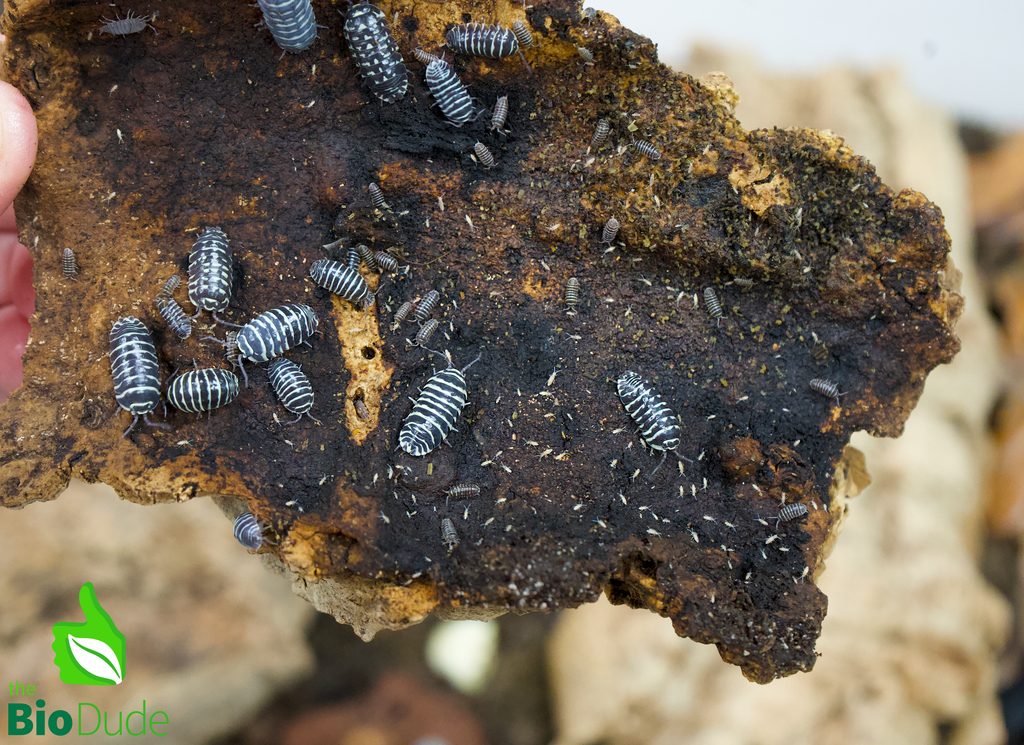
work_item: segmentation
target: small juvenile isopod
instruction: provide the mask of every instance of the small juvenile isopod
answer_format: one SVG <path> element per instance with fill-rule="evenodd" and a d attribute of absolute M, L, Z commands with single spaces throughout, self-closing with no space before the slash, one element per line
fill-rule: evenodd
<path fill-rule="evenodd" d="M 181 284 L 181 280 L 180 276 L 175 274 L 168 278 L 165 282 L 162 288 L 158 294 L 158 298 L 171 298 L 176 290 Z"/>
<path fill-rule="evenodd" d="M 405 420 L 399 434 L 399 447 L 412 456 L 423 456 L 435 449 L 447 438 L 467 400 L 467 387 L 465 372 L 480 359 L 479 354 L 476 359 L 460 370 L 449 363 L 449 367 L 435 374 L 429 379 L 414 403 L 412 410 Z"/>
<path fill-rule="evenodd" d="M 838 404 L 838 399 L 841 394 L 836 383 L 827 379 L 814 378 L 808 383 L 811 390 L 825 397 L 836 399 Z"/>
<path fill-rule="evenodd" d="M 479 495 L 481 490 L 479 485 L 473 484 L 458 484 L 449 488 L 445 493 L 447 498 L 456 500 L 472 498 Z"/>
<path fill-rule="evenodd" d="M 593 65 L 595 60 L 593 53 L 588 49 L 584 47 L 577 47 L 577 51 L 579 56 L 583 61 L 583 65 Z"/>
<path fill-rule="evenodd" d="M 321 422 L 309 413 L 314 401 L 314 395 L 312 387 L 307 377 L 301 370 L 298 365 L 283 357 L 278 357 L 272 361 L 268 369 L 268 376 L 271 386 L 283 406 L 292 413 L 299 414 L 296 419 L 285 424 L 293 424 L 297 422 L 305 415 L 319 424 Z"/>
<path fill-rule="evenodd" d="M 177 376 L 171 381 L 167 391 L 167 400 L 171 405 L 180 410 L 192 413 L 208 411 L 225 406 L 236 398 L 238 393 L 238 380 L 234 373 L 229 370 L 217 368 L 198 368 Z"/>
<path fill-rule="evenodd" d="M 521 20 L 514 20 L 512 27 L 512 31 L 519 43 L 520 48 L 526 48 L 532 46 L 534 42 L 533 36 L 526 24 Z"/>
<path fill-rule="evenodd" d="M 716 319 L 716 324 L 722 320 L 724 316 L 720 302 L 714 289 L 710 287 L 706 287 L 703 292 L 706 305 L 710 316 Z"/>
<path fill-rule="evenodd" d="M 70 248 L 64 248 L 62 256 L 62 268 L 65 277 L 74 281 L 78 281 L 73 276 L 78 272 L 78 268 L 73 250 Z"/>
<path fill-rule="evenodd" d="M 501 132 L 506 120 L 508 112 L 508 95 L 498 98 L 493 111 L 491 123 L 489 130 Z"/>
<path fill-rule="evenodd" d="M 611 217 L 606 223 L 603 229 L 601 243 L 612 243 L 616 237 L 620 227 L 620 223 L 615 217 Z"/>
<path fill-rule="evenodd" d="M 567 280 L 565 287 L 565 302 L 569 310 L 573 310 L 578 302 L 580 289 L 580 282 L 577 277 L 572 277 Z"/>
<path fill-rule="evenodd" d="M 355 5 L 348 11 L 343 31 L 361 75 L 374 95 L 386 103 L 395 103 L 403 98 L 408 88 L 407 71 L 396 41 L 390 33 L 385 15 L 379 8 L 367 1 Z"/>
<path fill-rule="evenodd" d="M 352 302 L 363 309 L 368 308 L 373 302 L 373 295 L 362 276 L 354 269 L 340 262 L 321 259 L 314 262 L 310 270 L 310 276 L 316 284 Z"/>
<path fill-rule="evenodd" d="M 452 68 L 445 62 L 441 60 L 434 60 L 428 64 L 426 71 L 426 79 L 428 86 L 438 105 L 448 121 L 459 128 L 464 124 L 475 120 L 483 113 L 483 109 L 477 112 L 466 88 Z"/>
<path fill-rule="evenodd" d="M 139 16 L 133 16 L 130 9 L 126 15 L 126 19 L 121 19 L 117 15 L 113 21 L 106 18 L 101 18 L 100 21 L 105 24 L 99 29 L 100 35 L 104 34 L 119 35 L 123 36 L 141 32 L 147 27 L 153 30 L 155 34 L 159 34 L 149 22 L 153 18 L 149 15 Z"/>
<path fill-rule="evenodd" d="M 414 308 L 414 303 L 410 301 L 405 301 L 396 312 L 394 318 L 395 323 L 398 324 L 406 320 Z"/>
<path fill-rule="evenodd" d="M 659 160 L 661 157 L 661 152 L 652 143 L 641 140 L 633 140 L 630 144 L 630 148 L 641 155 L 646 156 L 652 160 Z"/>
<path fill-rule="evenodd" d="M 427 52 L 421 48 L 415 48 L 413 51 L 413 56 L 420 62 L 425 65 L 427 65 L 436 60 L 442 60 L 442 58 L 434 54 Z"/>
<path fill-rule="evenodd" d="M 739 285 L 743 287 L 748 287 L 753 286 L 755 280 L 748 278 L 737 278 L 733 280 L 735 284 Z"/>
<path fill-rule="evenodd" d="M 414 344 L 421 347 L 425 345 L 439 326 L 439 321 L 435 319 L 429 319 L 422 324 L 415 337 Z"/>
<path fill-rule="evenodd" d="M 296 53 L 309 48 L 317 36 L 317 26 L 310 0 L 258 0 L 258 4 L 262 12 L 264 23 L 270 31 L 275 41 L 284 51 Z"/>
<path fill-rule="evenodd" d="M 438 303 L 440 299 L 440 293 L 435 290 L 431 290 L 417 303 L 415 309 L 413 317 L 415 321 L 421 323 L 426 320 Z"/>
<path fill-rule="evenodd" d="M 233 530 L 234 536 L 238 542 L 247 548 L 255 550 L 259 549 L 267 542 L 263 535 L 263 525 L 249 512 L 244 512 L 236 518 L 233 524 Z"/>
<path fill-rule="evenodd" d="M 358 271 L 362 260 L 361 253 L 358 248 L 359 247 L 351 246 L 346 249 L 345 254 L 344 264 L 353 270 Z"/>
<path fill-rule="evenodd" d="M 790 521 L 808 514 L 808 508 L 806 504 L 798 503 L 791 503 L 783 506 L 776 517 L 771 519 L 776 519 L 776 528 L 780 521 Z"/>
<path fill-rule="evenodd" d="M 447 46 L 459 53 L 492 58 L 502 58 L 510 56 L 519 52 L 519 42 L 515 33 L 510 29 L 496 25 L 470 23 L 455 26 L 448 31 L 445 36 Z"/>
<path fill-rule="evenodd" d="M 608 137 L 610 132 L 610 122 L 606 119 L 600 119 L 597 124 L 590 146 L 591 148 L 595 150 L 599 148 L 604 144 Z"/>
<path fill-rule="evenodd" d="M 360 244 L 355 247 L 363 263 L 365 263 L 370 270 L 377 270 L 377 265 L 374 253 L 370 248 L 363 244 Z"/>
<path fill-rule="evenodd" d="M 493 167 L 495 163 L 493 155 L 487 147 L 482 142 L 477 142 L 474 146 L 474 151 L 478 160 L 487 168 Z"/>
<path fill-rule="evenodd" d="M 458 533 L 452 520 L 446 517 L 442 519 L 441 526 L 441 537 L 442 541 L 447 547 L 449 551 L 453 550 L 460 542 Z"/>
<path fill-rule="evenodd" d="M 392 255 L 384 251 L 378 251 L 373 254 L 374 262 L 381 272 L 396 272 L 399 268 L 399 261 Z"/>
<path fill-rule="evenodd" d="M 655 472 L 663 464 L 668 451 L 674 451 L 679 447 L 681 440 L 681 429 L 678 418 L 665 402 L 641 376 L 631 371 L 627 371 L 619 377 L 617 384 L 618 394 L 627 412 L 638 426 L 643 440 L 650 449 L 663 451 L 664 455 Z"/>
<path fill-rule="evenodd" d="M 161 291 L 157 298 L 156 302 L 159 313 L 166 323 L 177 335 L 182 340 L 189 338 L 192 332 L 192 324 L 191 320 L 180 306 L 172 297 L 163 295 Z"/>
<path fill-rule="evenodd" d="M 237 342 L 238 332 L 234 331 L 230 331 L 226 333 L 226 357 L 233 367 L 239 367 L 239 352 Z"/>
<path fill-rule="evenodd" d="M 156 408 L 160 397 L 159 370 L 155 347 L 148 331 L 141 321 L 133 316 L 119 318 L 113 325 L 109 334 L 111 370 L 114 384 L 114 393 L 117 404 L 134 416 L 132 423 L 122 435 L 122 439 L 130 432 L 141 416 L 149 426 L 167 427 L 149 421 L 148 414 Z"/>
<path fill-rule="evenodd" d="M 371 183 L 368 188 L 369 194 L 374 207 L 377 209 L 382 211 L 390 208 L 385 201 L 382 191 L 376 183 Z"/>
<path fill-rule="evenodd" d="M 355 398 L 353 401 L 353 405 L 357 415 L 363 421 L 367 420 L 370 416 L 370 412 L 363 399 L 364 398 Z"/>

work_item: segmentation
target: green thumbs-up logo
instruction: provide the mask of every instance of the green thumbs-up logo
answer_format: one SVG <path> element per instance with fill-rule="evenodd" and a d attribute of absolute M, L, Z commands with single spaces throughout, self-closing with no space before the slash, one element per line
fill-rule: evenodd
<path fill-rule="evenodd" d="M 109 615 L 98 602 L 92 582 L 87 582 L 81 588 L 79 598 L 80 604 L 85 616 L 85 623 L 60 622 L 53 626 L 54 641 L 52 645 L 55 654 L 54 661 L 60 672 L 60 679 L 66 684 L 89 685 L 117 685 L 123 681 L 125 666 L 125 636 L 119 632 Z"/>

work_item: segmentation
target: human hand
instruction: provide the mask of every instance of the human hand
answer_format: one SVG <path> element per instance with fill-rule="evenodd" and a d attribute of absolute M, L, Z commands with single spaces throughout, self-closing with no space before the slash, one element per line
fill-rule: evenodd
<path fill-rule="evenodd" d="M 13 205 L 13 200 L 28 177 L 35 159 L 37 146 L 37 130 L 34 116 L 28 103 L 14 87 L 4 82 L 0 82 L 0 404 L 22 383 L 22 358 L 30 330 L 29 319 L 33 313 L 35 293 L 32 284 L 32 260 L 26 248 L 18 242 Z"/>

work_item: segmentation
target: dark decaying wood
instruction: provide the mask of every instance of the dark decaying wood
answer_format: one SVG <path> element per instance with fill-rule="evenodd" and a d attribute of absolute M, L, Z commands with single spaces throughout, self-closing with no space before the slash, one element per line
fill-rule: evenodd
<path fill-rule="evenodd" d="M 236 498 L 269 526 L 270 551 L 312 597 L 330 586 L 362 608 L 364 634 L 421 620 L 428 612 L 475 615 L 560 609 L 608 597 L 669 616 L 678 633 L 711 644 L 760 683 L 812 667 L 827 600 L 814 584 L 843 512 L 833 481 L 852 431 L 898 436 L 930 370 L 959 349 L 952 327 L 961 307 L 940 211 L 915 191 L 893 192 L 835 135 L 804 130 L 743 131 L 730 111 L 736 95 L 720 76 L 703 83 L 657 64 L 653 45 L 602 14 L 588 23 L 574 2 L 381 2 L 410 72 L 409 91 L 396 105 L 382 104 L 362 83 L 341 35 L 343 5 L 314 0 L 320 36 L 306 52 L 284 55 L 246 4 L 183 1 L 159 7 L 153 31 L 114 37 L 97 33 L 106 4 L 17 0 L 5 3 L 6 75 L 30 100 L 39 117 L 41 154 L 17 205 L 21 239 L 33 253 L 37 311 L 25 360 L 25 381 L 0 416 L 0 501 L 8 508 L 57 497 L 71 476 L 111 484 L 123 498 L 144 504 L 212 495 Z M 240 324 L 281 303 L 307 303 L 319 314 L 322 334 L 285 354 L 307 374 L 316 395 L 311 419 L 284 427 L 263 365 L 248 364 L 251 386 L 210 416 L 168 411 L 169 432 L 141 424 L 119 441 L 130 417 L 114 404 L 106 337 L 116 317 L 136 314 L 153 333 L 164 382 L 177 366 L 226 366 L 223 347 L 202 338 L 225 333 L 205 317 L 184 342 L 161 322 L 152 301 L 168 274 L 186 272 L 189 248 L 205 226 L 225 230 L 234 256 L 234 297 L 222 319 Z M 525 19 L 536 41 L 521 61 L 446 56 L 481 106 L 509 96 L 505 132 L 489 130 L 490 115 L 455 129 L 434 106 L 413 48 L 437 52 L 448 27 L 469 21 L 510 24 Z M 468 402 L 446 444 L 418 459 L 397 449 L 397 435 L 421 385 L 447 362 L 411 344 L 415 324 L 390 325 L 396 308 L 434 289 L 441 293 L 431 347 L 449 351 L 457 368 L 483 356 L 467 373 Z M 362 267 L 377 303 L 365 311 L 315 286 L 306 276 L 315 259 L 337 259 L 354 244 L 395 251 L 410 270 L 383 278 Z M 641 374 L 681 418 L 682 442 L 659 472 L 616 394 L 615 381 L 627 369 Z M 68 284 L 61 272 L 61 250 L 70 245 L 88 272 Z M 836 402 L 814 395 L 807 383 L 814 378 L 834 380 L 845 395 Z M 704 287 L 713 287 L 723 307 L 720 322 L 702 308 Z M 580 299 L 569 315 L 562 295 L 569 276 L 580 279 Z M 602 227 L 613 214 L 622 225 L 614 244 L 601 244 Z M 586 152 L 601 119 L 611 123 L 606 146 Z M 494 154 L 495 167 L 483 168 L 471 157 L 478 140 Z M 451 519 L 461 541 L 450 550 L 440 538 L 443 519 Z M 774 521 L 784 503 L 807 505 L 807 516 Z M 481 487 L 474 499 L 445 499 L 456 483 Z M 388 208 L 374 210 L 366 188 L 379 183 Z M 628 148 L 633 140 L 653 143 L 658 161 Z M 580 46 L 594 53 L 594 65 L 579 65 Z"/>

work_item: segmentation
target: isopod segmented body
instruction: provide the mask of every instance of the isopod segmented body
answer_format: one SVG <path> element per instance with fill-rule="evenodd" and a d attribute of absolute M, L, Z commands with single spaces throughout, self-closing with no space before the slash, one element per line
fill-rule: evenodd
<path fill-rule="evenodd" d="M 579 56 L 583 61 L 582 65 L 593 65 L 595 60 L 593 53 L 588 49 L 582 46 L 577 48 L 577 52 Z"/>
<path fill-rule="evenodd" d="M 735 284 L 739 285 L 743 287 L 748 287 L 753 286 L 755 280 L 748 278 L 737 278 L 733 280 Z"/>
<path fill-rule="evenodd" d="M 495 163 L 493 155 L 487 147 L 482 142 L 477 142 L 474 146 L 474 151 L 478 160 L 486 167 L 489 168 L 493 167 Z"/>
<path fill-rule="evenodd" d="M 448 30 L 445 36 L 447 46 L 457 52 L 464 54 L 493 58 L 502 58 L 510 56 L 519 52 L 519 42 L 515 33 L 510 29 L 496 25 L 469 23 L 455 26 Z"/>
<path fill-rule="evenodd" d="M 357 247 L 352 246 L 346 249 L 345 254 L 344 264 L 350 268 L 356 271 L 359 269 L 362 259 L 361 253 Z"/>
<path fill-rule="evenodd" d="M 780 521 L 790 521 L 808 514 L 808 508 L 806 504 L 796 503 L 792 503 L 783 506 L 775 518 L 768 518 L 776 520 L 776 527 Z"/>
<path fill-rule="evenodd" d="M 649 142 L 641 140 L 635 140 L 630 143 L 631 149 L 652 160 L 659 160 L 661 157 L 661 153 L 659 149 Z"/>
<path fill-rule="evenodd" d="M 412 411 L 406 418 L 399 434 L 399 446 L 410 455 L 423 456 L 435 449 L 446 439 L 467 400 L 467 387 L 465 371 L 481 358 L 479 356 L 461 370 L 452 366 L 433 375 L 428 381 L 415 401 Z"/>
<path fill-rule="evenodd" d="M 249 512 L 244 512 L 236 518 L 233 524 L 233 532 L 235 539 L 244 546 L 249 549 L 258 550 L 267 542 L 263 535 L 263 530 L 259 521 Z"/>
<path fill-rule="evenodd" d="M 106 18 L 99 19 L 104 24 L 99 30 L 100 35 L 104 34 L 119 35 L 123 36 L 141 32 L 147 27 L 153 30 L 156 35 L 158 33 L 155 28 L 148 22 L 154 18 L 148 15 L 142 16 L 133 16 L 130 9 L 126 15 L 126 19 L 120 19 L 117 15 L 113 21 Z"/>
<path fill-rule="evenodd" d="M 518 41 L 521 48 L 526 48 L 532 46 L 534 42 L 533 36 L 526 24 L 521 20 L 517 20 L 513 22 L 512 31 Z"/>
<path fill-rule="evenodd" d="M 157 296 L 158 298 L 171 298 L 176 290 L 181 284 L 181 279 L 179 275 L 171 275 L 165 282 Z"/>
<path fill-rule="evenodd" d="M 611 217 L 606 223 L 603 229 L 601 243 L 610 243 L 614 241 L 620 228 L 620 223 L 615 217 Z"/>
<path fill-rule="evenodd" d="M 65 277 L 74 280 L 74 275 L 78 272 L 78 268 L 73 250 L 70 248 L 64 248 L 62 255 L 62 269 Z"/>
<path fill-rule="evenodd" d="M 456 500 L 472 498 L 479 495 L 481 490 L 479 485 L 473 484 L 458 484 L 449 488 L 445 493 L 447 498 Z"/>
<path fill-rule="evenodd" d="M 314 262 L 310 270 L 310 276 L 316 284 L 346 299 L 363 308 L 369 307 L 373 301 L 373 295 L 363 277 L 354 269 L 341 262 L 320 259 Z"/>
<path fill-rule="evenodd" d="M 155 347 L 148 331 L 142 322 L 133 316 L 119 318 L 113 325 L 109 334 L 111 367 L 116 403 L 134 416 L 132 423 L 124 433 L 122 438 L 128 434 L 141 416 L 148 425 L 158 426 L 148 420 L 148 414 L 156 408 L 160 397 L 159 371 Z"/>
<path fill-rule="evenodd" d="M 369 410 L 362 398 L 355 398 L 353 401 L 353 405 L 357 415 L 361 420 L 367 420 L 370 416 Z"/>
<path fill-rule="evenodd" d="M 438 303 L 440 299 L 440 293 L 435 290 L 431 290 L 416 304 L 413 318 L 415 321 L 421 323 L 426 320 Z"/>
<path fill-rule="evenodd" d="M 316 422 L 321 423 L 309 413 L 314 401 L 314 395 L 312 387 L 307 377 L 301 370 L 298 365 L 283 357 L 278 357 L 272 361 L 268 369 L 268 375 L 271 386 L 283 406 L 292 413 L 298 414 L 298 418 L 286 424 L 292 424 L 299 421 L 304 415 Z"/>
<path fill-rule="evenodd" d="M 619 377 L 617 384 L 618 394 L 627 412 L 639 428 L 642 439 L 651 450 L 676 451 L 681 441 L 681 429 L 678 418 L 665 402 L 638 373 L 627 371 Z"/>
<path fill-rule="evenodd" d="M 821 379 L 815 378 L 808 383 L 811 390 L 825 397 L 836 399 L 838 403 L 838 398 L 841 394 L 836 383 L 827 379 Z"/>
<path fill-rule="evenodd" d="M 238 332 L 233 331 L 229 331 L 226 334 L 225 346 L 226 344 L 226 356 L 229 362 L 235 367 L 239 367 L 239 352 L 237 342 Z"/>
<path fill-rule="evenodd" d="M 310 0 L 257 0 L 262 13 L 264 22 L 278 45 L 287 52 L 297 53 L 307 49 L 317 37 L 317 26 Z"/>
<path fill-rule="evenodd" d="M 580 288 L 581 288 L 580 282 L 577 277 L 572 277 L 567 280 L 565 287 L 565 302 L 569 309 L 569 310 L 573 310 L 579 299 Z"/>
<path fill-rule="evenodd" d="M 356 248 L 357 252 L 363 263 L 365 263 L 370 270 L 377 270 L 377 265 L 374 253 L 365 244 L 359 244 Z"/>
<path fill-rule="evenodd" d="M 719 322 L 723 319 L 723 311 L 715 290 L 710 287 L 706 287 L 703 292 L 706 306 L 707 306 L 709 315 L 714 318 Z"/>
<path fill-rule="evenodd" d="M 239 330 L 236 341 L 238 349 L 240 368 L 242 359 L 258 362 L 268 361 L 309 339 L 318 327 L 318 319 L 311 307 L 296 303 L 288 303 L 262 313 Z"/>
<path fill-rule="evenodd" d="M 376 183 L 371 183 L 368 188 L 371 201 L 375 209 L 381 210 L 388 209 L 388 205 L 385 201 L 382 191 Z"/>
<path fill-rule="evenodd" d="M 473 121 L 479 116 L 465 86 L 451 67 L 445 62 L 441 60 L 435 60 L 428 64 L 426 71 L 426 81 L 431 92 L 448 121 L 452 124 L 459 127 L 468 122 Z"/>
<path fill-rule="evenodd" d="M 373 254 L 374 262 L 381 272 L 396 272 L 399 268 L 399 261 L 392 255 L 384 251 L 378 251 Z"/>
<path fill-rule="evenodd" d="M 189 338 L 192 332 L 192 324 L 191 320 L 175 300 L 161 291 L 156 300 L 157 307 L 161 316 L 167 324 L 177 335 L 182 340 Z"/>
<path fill-rule="evenodd" d="M 460 542 L 458 533 L 452 520 L 446 517 L 441 520 L 441 537 L 442 541 L 447 547 L 449 551 L 453 550 Z"/>
<path fill-rule="evenodd" d="M 396 41 L 390 33 L 385 15 L 380 9 L 368 2 L 363 2 L 353 6 L 348 12 L 344 26 L 344 34 L 362 76 L 373 94 L 386 103 L 395 103 L 403 98 L 408 88 L 407 71 Z"/>
<path fill-rule="evenodd" d="M 398 324 L 406 320 L 415 307 L 413 302 L 409 301 L 405 301 L 396 312 L 394 318 L 395 323 Z"/>
<path fill-rule="evenodd" d="M 189 273 L 188 288 L 189 300 L 198 309 L 193 318 L 198 316 L 205 310 L 211 311 L 215 322 L 225 323 L 216 316 L 227 309 L 231 299 L 233 272 L 232 258 L 226 234 L 219 228 L 206 228 L 198 237 L 189 254 Z"/>
<path fill-rule="evenodd" d="M 168 386 L 167 399 L 171 405 L 180 410 L 193 413 L 208 411 L 225 406 L 236 398 L 238 393 L 238 377 L 230 370 L 215 368 L 198 368 L 175 377 Z"/>
<path fill-rule="evenodd" d="M 609 136 L 610 130 L 610 122 L 606 119 L 600 119 L 597 124 L 591 143 L 590 147 L 595 150 L 603 145 Z"/>
<path fill-rule="evenodd" d="M 493 111 L 491 123 L 489 130 L 493 131 L 496 130 L 500 132 L 506 121 L 508 110 L 508 95 L 498 98 Z"/>
<path fill-rule="evenodd" d="M 436 60 L 442 60 L 442 58 L 434 54 L 427 52 L 421 48 L 417 48 L 413 50 L 413 56 L 420 62 L 425 65 L 427 65 Z"/>
<path fill-rule="evenodd" d="M 414 342 L 414 344 L 421 347 L 425 345 L 439 326 L 439 322 L 435 319 L 429 319 L 422 324 L 417 333 Z"/>

